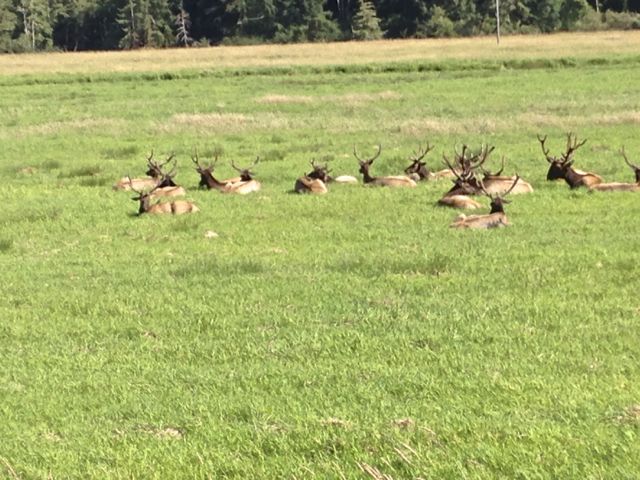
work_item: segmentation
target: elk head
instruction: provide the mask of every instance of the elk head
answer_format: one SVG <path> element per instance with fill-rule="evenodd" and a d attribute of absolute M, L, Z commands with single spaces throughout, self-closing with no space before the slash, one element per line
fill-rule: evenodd
<path fill-rule="evenodd" d="M 630 162 L 629 161 L 626 155 L 624 147 L 622 147 L 620 151 L 620 153 L 623 157 L 628 166 L 633 170 L 635 175 L 636 183 L 640 183 L 640 167 Z"/>
<path fill-rule="evenodd" d="M 161 178 L 164 174 L 162 168 L 174 159 L 174 154 L 172 154 L 163 162 L 159 163 L 153 160 L 154 153 L 152 149 L 150 156 L 147 159 L 147 163 L 148 169 L 145 174 L 153 178 Z M 164 185 L 167 186 L 175 186 L 175 184 Z M 174 167 L 175 169 L 175 162 Z"/>
<path fill-rule="evenodd" d="M 381 152 L 381 146 L 379 143 L 377 152 L 374 156 L 368 159 L 361 159 L 358 154 L 354 144 L 354 155 L 358 161 L 360 166 L 359 171 L 366 179 L 370 179 L 369 169 L 372 164 L 379 156 Z"/>
<path fill-rule="evenodd" d="M 315 162 L 315 160 L 311 160 L 310 164 L 313 170 L 307 174 L 307 177 L 314 179 L 318 179 L 326 183 L 328 182 L 329 178 L 329 174 L 332 170 L 329 170 L 328 163 L 323 164 L 325 165 L 320 165 Z"/>
<path fill-rule="evenodd" d="M 250 170 L 256 166 L 259 161 L 259 157 L 256 157 L 256 159 L 252 164 L 252 165 L 246 168 L 241 168 L 236 166 L 233 161 L 231 163 L 232 167 L 237 171 L 240 173 L 241 181 L 251 181 L 253 178 L 254 173 Z"/>
<path fill-rule="evenodd" d="M 519 175 L 516 174 L 515 179 L 511 187 L 507 191 L 502 194 L 492 194 L 488 193 L 484 187 L 485 186 L 480 182 L 481 189 L 486 196 L 490 198 L 491 202 L 490 203 L 491 209 L 490 214 L 497 213 L 504 213 L 504 204 L 511 202 L 504 198 L 513 190 L 520 179 Z"/>
<path fill-rule="evenodd" d="M 139 208 L 138 213 L 139 215 L 144 213 L 149 209 L 151 194 L 160 187 L 157 185 L 149 191 L 146 192 L 141 190 L 137 190 L 133 187 L 133 183 L 130 176 L 127 176 L 131 190 L 138 195 L 131 199 L 139 202 Z"/>
<path fill-rule="evenodd" d="M 215 154 L 213 163 L 204 166 L 200 164 L 197 149 L 195 149 L 192 157 L 192 161 L 195 165 L 196 172 L 201 176 L 199 184 L 199 188 L 206 187 L 208 188 L 210 183 L 209 179 L 213 178 L 213 171 L 217 162 L 218 158 L 217 154 Z"/>
<path fill-rule="evenodd" d="M 480 186 L 475 174 L 475 170 L 481 166 L 494 148 L 482 147 L 480 153 L 476 154 L 470 153 L 467 145 L 463 145 L 461 153 L 454 147 L 456 167 L 451 163 L 445 154 L 443 154 L 443 160 L 455 177 L 453 181 L 454 185 L 447 194 L 452 194 L 473 195 L 479 192 Z"/>
<path fill-rule="evenodd" d="M 431 173 L 428 168 L 426 162 L 421 161 L 430 151 L 434 149 L 434 146 L 431 146 L 428 141 L 425 149 L 423 149 L 421 144 L 418 149 L 413 156 L 408 157 L 413 162 L 403 171 L 408 175 L 416 174 L 421 179 L 429 178 Z"/>
<path fill-rule="evenodd" d="M 576 135 L 575 137 L 570 131 L 567 135 L 567 140 L 566 151 L 558 158 L 549 154 L 549 149 L 545 147 L 545 143 L 547 136 L 542 137 L 538 134 L 537 137 L 544 155 L 550 165 L 547 175 L 547 180 L 566 179 L 566 174 L 573 164 L 573 160 L 572 158 L 576 150 L 585 144 L 587 140 L 586 139 L 578 143 Z"/>

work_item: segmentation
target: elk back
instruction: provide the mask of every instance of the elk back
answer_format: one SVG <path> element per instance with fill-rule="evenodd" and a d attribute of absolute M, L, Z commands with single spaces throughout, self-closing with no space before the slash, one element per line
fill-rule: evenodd
<path fill-rule="evenodd" d="M 370 184 L 379 186 L 396 187 L 410 187 L 412 188 L 417 186 L 416 182 L 412 179 L 406 176 L 387 176 L 383 177 L 378 177 L 373 180 Z"/>
<path fill-rule="evenodd" d="M 328 190 L 325 184 L 322 180 L 318 179 L 313 179 L 307 176 L 304 176 L 297 179 L 294 188 L 294 190 L 298 193 L 326 194 Z"/>
<path fill-rule="evenodd" d="M 440 199 L 437 203 L 442 206 L 446 206 L 459 209 L 475 209 L 482 208 L 481 204 L 467 195 L 449 195 Z"/>
<path fill-rule="evenodd" d="M 467 216 L 463 214 L 459 215 L 450 226 L 450 228 L 473 229 L 480 229 L 501 228 L 506 226 L 510 226 L 506 216 L 503 212 L 498 212 L 496 213 L 481 215 L 471 215 Z"/>

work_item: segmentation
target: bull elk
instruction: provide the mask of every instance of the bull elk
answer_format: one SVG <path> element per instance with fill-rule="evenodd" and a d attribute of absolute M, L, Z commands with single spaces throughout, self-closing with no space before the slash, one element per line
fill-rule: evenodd
<path fill-rule="evenodd" d="M 520 178 L 515 186 L 512 185 L 516 176 L 512 176 L 502 175 L 505 165 L 505 160 L 503 155 L 501 167 L 497 172 L 493 173 L 482 168 L 483 175 L 482 184 L 485 190 L 490 193 L 499 194 L 503 193 L 509 190 L 511 194 L 520 194 L 533 192 L 533 187 L 527 182 Z"/>
<path fill-rule="evenodd" d="M 422 161 L 427 154 L 435 148 L 427 142 L 427 146 L 423 149 L 421 144 L 414 155 L 409 157 L 412 163 L 404 170 L 405 174 L 406 174 L 415 181 L 423 181 L 433 179 L 449 178 L 453 177 L 453 173 L 448 169 L 441 170 L 433 173 L 428 167 L 426 162 Z"/>
<path fill-rule="evenodd" d="M 359 171 L 363 176 L 363 180 L 366 185 L 384 186 L 393 187 L 416 187 L 417 185 L 415 181 L 407 176 L 393 176 L 375 177 L 371 176 L 369 170 L 371 165 L 379 156 L 381 152 L 381 145 L 378 145 L 378 152 L 372 157 L 364 160 L 359 157 L 355 145 L 354 148 L 354 155 L 358 161 L 360 167 Z"/>
<path fill-rule="evenodd" d="M 574 189 L 583 186 L 590 188 L 594 185 L 602 183 L 603 179 L 599 175 L 589 172 L 580 171 L 573 168 L 573 156 L 576 150 L 586 143 L 586 139 L 579 143 L 576 136 L 571 133 L 567 133 L 567 140 L 566 151 L 562 153 L 560 158 L 549 155 L 549 149 L 545 147 L 545 143 L 547 136 L 541 137 L 539 134 L 537 137 L 542 149 L 544 155 L 550 165 L 547 175 L 547 180 L 551 180 L 564 179 L 571 189 Z"/>
<path fill-rule="evenodd" d="M 152 204 L 151 201 L 153 193 L 159 187 L 155 186 L 152 190 L 146 192 L 135 188 L 132 181 L 130 185 L 130 189 L 139 195 L 131 199 L 139 202 L 139 206 L 138 215 L 146 214 L 178 214 L 193 213 L 199 211 L 199 209 L 194 203 L 183 200 L 177 200 L 169 202 L 156 203 Z"/>
<path fill-rule="evenodd" d="M 156 187 L 151 195 L 154 198 L 166 196 L 167 197 L 183 196 L 187 194 L 183 187 L 176 185 L 173 179 L 176 169 L 175 162 L 174 166 L 170 172 L 166 173 L 162 171 L 161 166 L 158 170 L 160 177 Z"/>
<path fill-rule="evenodd" d="M 323 166 L 315 163 L 315 160 L 311 160 L 312 171 L 296 180 L 294 187 L 294 191 L 298 193 L 324 194 L 328 192 L 326 185 L 330 171 L 327 164 Z"/>
<path fill-rule="evenodd" d="M 590 187 L 590 191 L 640 191 L 640 166 L 630 163 L 625 152 L 624 147 L 618 152 L 622 155 L 627 165 L 634 171 L 635 177 L 635 183 L 622 183 L 620 182 L 604 183 L 597 184 Z"/>
<path fill-rule="evenodd" d="M 122 190 L 127 191 L 132 189 L 132 186 L 137 189 L 155 188 L 162 180 L 163 174 L 162 167 L 167 164 L 173 159 L 174 155 L 170 155 L 165 162 L 160 163 L 160 164 L 154 161 L 154 151 L 152 150 L 150 155 L 147 159 L 147 170 L 145 173 L 149 178 L 136 178 L 132 179 L 128 177 L 124 177 L 113 185 L 113 190 Z M 170 179 L 171 183 L 162 186 L 176 186 Z"/>
<path fill-rule="evenodd" d="M 490 193 L 480 184 L 484 194 L 488 196 L 491 200 L 491 209 L 489 214 L 479 215 L 468 215 L 460 214 L 449 227 L 453 228 L 474 229 L 483 229 L 498 228 L 510 226 L 504 208 L 504 203 L 511 203 L 504 198 L 514 190 L 520 179 L 517 174 L 510 188 L 505 192 L 501 194 L 494 194 Z"/>
<path fill-rule="evenodd" d="M 252 178 L 252 174 L 250 170 L 258 161 L 258 158 L 249 169 L 239 169 L 232 161 L 232 166 L 242 174 L 233 181 L 228 180 L 224 181 L 220 181 L 212 175 L 218 160 L 217 154 L 214 158 L 213 163 L 204 166 L 200 164 L 197 151 L 192 156 L 192 161 L 195 165 L 195 169 L 200 175 L 199 187 L 204 188 L 217 190 L 223 193 L 247 194 L 260 189 L 260 184 Z"/>

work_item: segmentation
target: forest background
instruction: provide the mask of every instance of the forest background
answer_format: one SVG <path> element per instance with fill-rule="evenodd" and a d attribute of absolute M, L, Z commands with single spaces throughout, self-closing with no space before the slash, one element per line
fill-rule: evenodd
<path fill-rule="evenodd" d="M 386 38 L 413 38 L 469 36 L 490 34 L 496 31 L 496 0 L 167 0 L 0 0 L 0 52 L 102 50 L 205 46 L 223 44 L 235 45 L 269 43 L 321 42 Z M 640 0 L 500 0 L 499 5 L 501 29 L 503 33 L 545 33 L 557 31 L 617 29 L 640 29 Z"/>

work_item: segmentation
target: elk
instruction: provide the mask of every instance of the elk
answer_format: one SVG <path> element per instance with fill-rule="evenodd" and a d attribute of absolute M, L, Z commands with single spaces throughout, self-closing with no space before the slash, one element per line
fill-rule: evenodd
<path fill-rule="evenodd" d="M 294 186 L 294 192 L 301 193 L 324 194 L 328 192 L 326 185 L 329 176 L 328 175 L 330 171 L 327 164 L 323 166 L 315 163 L 315 160 L 311 160 L 310 163 L 313 169 L 311 172 L 297 179 Z"/>
<path fill-rule="evenodd" d="M 495 174 L 482 168 L 483 176 L 482 183 L 487 192 L 491 193 L 500 194 L 510 189 L 511 194 L 520 194 L 533 192 L 532 186 L 521 178 L 514 188 L 512 188 L 512 184 L 516 176 L 508 176 L 502 175 L 505 165 L 505 160 L 503 155 L 501 167 Z"/>
<path fill-rule="evenodd" d="M 147 159 L 147 165 L 148 169 L 145 173 L 150 178 L 136 178 L 132 179 L 128 177 L 124 177 L 112 186 L 114 190 L 131 190 L 132 186 L 137 189 L 153 188 L 161 181 L 163 176 L 162 167 L 173 159 L 174 155 L 170 155 L 165 162 L 159 164 L 153 160 L 154 153 L 152 149 L 150 156 Z M 176 186 L 169 178 L 170 183 L 162 186 Z"/>
<path fill-rule="evenodd" d="M 146 214 L 178 214 L 193 213 L 199 211 L 199 209 L 194 203 L 183 200 L 177 200 L 169 202 L 151 204 L 152 195 L 158 187 L 155 187 L 151 190 L 146 192 L 135 188 L 132 181 L 130 185 L 130 189 L 139 195 L 131 199 L 135 201 L 139 201 L 139 206 L 138 215 Z"/>
<path fill-rule="evenodd" d="M 468 215 L 460 214 L 449 227 L 453 228 L 476 229 L 482 229 L 499 228 L 512 225 L 508 221 L 504 208 L 504 203 L 511 203 L 504 198 L 514 190 L 520 179 L 517 174 L 510 188 L 505 192 L 501 194 L 493 194 L 488 192 L 481 183 L 481 187 L 484 194 L 488 196 L 491 200 L 491 209 L 489 214 L 479 215 Z"/>
<path fill-rule="evenodd" d="M 545 143 L 547 136 L 542 137 L 538 134 L 537 138 L 541 145 L 542 150 L 550 166 L 547 175 L 547 180 L 551 180 L 564 179 L 571 189 L 574 189 L 583 186 L 589 188 L 597 184 L 602 183 L 603 179 L 599 175 L 574 169 L 572 165 L 574 161 L 572 158 L 576 150 L 586 143 L 586 139 L 579 143 L 577 139 L 570 131 L 567 135 L 567 141 L 566 150 L 559 158 L 549 155 L 549 149 L 545 147 Z"/>
<path fill-rule="evenodd" d="M 214 168 L 218 160 L 217 154 L 212 164 L 206 166 L 202 166 L 199 161 L 197 150 L 191 158 L 195 165 L 195 169 L 201 175 L 199 186 L 209 189 L 214 189 L 224 193 L 246 194 L 260 189 L 260 184 L 252 178 L 250 169 L 240 169 L 232 163 L 233 167 L 241 172 L 237 182 L 221 181 L 217 180 L 213 175 Z M 257 158 L 252 167 L 259 162 Z"/>
<path fill-rule="evenodd" d="M 173 169 L 168 173 L 163 172 L 160 167 L 159 172 L 161 176 L 158 181 L 157 186 L 154 190 L 152 194 L 152 198 L 155 198 L 165 196 L 170 197 L 179 196 L 183 196 L 187 194 L 184 188 L 175 184 L 173 180 L 173 176 L 175 175 L 175 168 L 176 170 L 175 163 Z"/>
<path fill-rule="evenodd" d="M 493 147 L 482 147 L 478 154 L 470 154 L 467 145 L 463 145 L 461 154 L 455 148 L 456 161 L 457 167 L 453 166 L 447 157 L 443 153 L 443 160 L 455 178 L 453 181 L 454 185 L 437 203 L 439 205 L 462 209 L 474 209 L 481 208 L 481 204 L 469 196 L 481 193 L 481 188 L 479 183 L 475 176 L 474 170 L 481 166 L 493 149 Z"/>
<path fill-rule="evenodd" d="M 436 172 L 433 172 L 428 168 L 427 163 L 421 160 L 434 148 L 427 141 L 427 146 L 424 150 L 421 144 L 414 155 L 409 157 L 412 162 L 404 171 L 407 175 L 415 181 L 421 181 L 433 179 L 449 178 L 453 177 L 453 173 L 448 169 L 441 170 Z"/>
<path fill-rule="evenodd" d="M 627 165 L 634 171 L 635 177 L 635 183 L 622 183 L 620 182 L 604 183 L 597 184 L 590 187 L 590 191 L 640 191 L 640 166 L 630 163 L 625 152 L 624 147 L 618 152 L 622 155 Z"/>
<path fill-rule="evenodd" d="M 373 177 L 369 174 L 369 169 L 372 164 L 379 156 L 381 152 L 381 145 L 378 145 L 378 151 L 373 157 L 364 160 L 359 157 L 355 145 L 354 148 L 354 155 L 358 161 L 360 167 L 359 171 L 363 176 L 363 180 L 366 185 L 384 186 L 393 187 L 416 187 L 417 185 L 415 181 L 407 176 L 395 176 Z"/>

